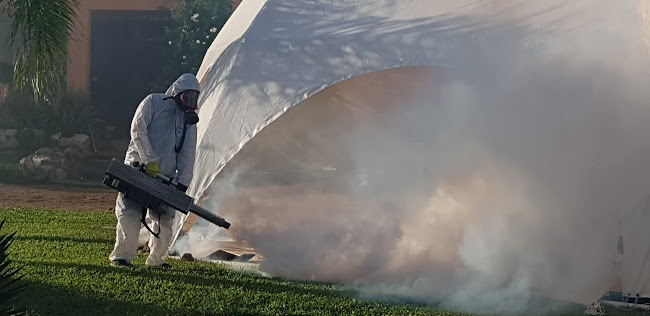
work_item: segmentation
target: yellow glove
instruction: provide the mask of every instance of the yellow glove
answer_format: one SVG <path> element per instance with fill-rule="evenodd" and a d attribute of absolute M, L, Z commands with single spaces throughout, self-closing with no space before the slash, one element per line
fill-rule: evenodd
<path fill-rule="evenodd" d="M 151 176 L 155 178 L 158 174 L 162 173 L 159 166 L 158 162 L 153 162 L 146 165 L 146 173 Z"/>

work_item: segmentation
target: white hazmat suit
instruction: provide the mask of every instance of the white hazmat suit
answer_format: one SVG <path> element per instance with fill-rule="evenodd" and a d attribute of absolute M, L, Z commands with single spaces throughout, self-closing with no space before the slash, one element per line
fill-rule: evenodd
<path fill-rule="evenodd" d="M 185 112 L 177 106 L 175 101 L 172 97 L 186 90 L 193 90 L 200 91 L 199 81 L 193 74 L 183 74 L 172 84 L 165 94 L 159 93 L 149 95 L 139 104 L 132 121 L 130 133 L 131 139 L 125 158 L 125 163 L 139 162 L 145 164 L 157 162 L 162 173 L 169 177 L 174 177 L 177 182 L 188 187 L 192 179 L 195 155 L 196 139 L 196 125 L 188 125 L 183 147 L 177 154 L 175 148 L 183 133 Z M 108 258 L 112 261 L 121 259 L 130 262 L 136 257 L 141 226 L 142 206 L 131 200 L 125 199 L 123 193 L 118 193 L 115 210 L 117 221 L 116 243 L 114 249 Z M 145 263 L 150 266 L 156 266 L 164 264 L 170 247 L 172 236 L 172 226 L 176 211 L 171 208 L 164 206 L 157 210 L 148 209 L 147 221 L 153 223 L 149 227 L 155 232 L 159 232 L 159 238 L 152 237 L 149 242 L 150 252 Z"/>

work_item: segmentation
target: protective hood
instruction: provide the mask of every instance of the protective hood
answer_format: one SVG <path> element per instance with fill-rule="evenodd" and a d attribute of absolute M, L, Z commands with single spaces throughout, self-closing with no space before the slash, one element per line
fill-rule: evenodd
<path fill-rule="evenodd" d="M 200 85 L 195 75 L 187 73 L 185 73 L 178 78 L 168 89 L 165 93 L 165 96 L 172 97 L 181 92 L 187 90 L 195 90 L 200 92 Z"/>

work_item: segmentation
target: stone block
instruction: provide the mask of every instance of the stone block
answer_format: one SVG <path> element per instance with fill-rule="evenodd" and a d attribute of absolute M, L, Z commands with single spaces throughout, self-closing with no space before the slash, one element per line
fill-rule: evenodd
<path fill-rule="evenodd" d="M 66 171 L 65 170 L 61 168 L 57 168 L 56 171 L 56 179 L 57 181 L 61 181 L 67 179 L 68 176 Z"/>
<path fill-rule="evenodd" d="M 57 146 L 64 150 L 71 148 L 78 150 L 82 158 L 83 157 L 89 157 L 92 153 L 91 141 L 89 136 L 84 134 L 75 134 L 71 137 L 62 137 L 58 139 Z"/>
<path fill-rule="evenodd" d="M 36 170 L 36 178 L 42 180 L 47 180 L 52 181 L 56 180 L 56 167 L 52 165 L 46 164 L 41 164 Z"/>
<path fill-rule="evenodd" d="M 29 156 L 21 159 L 19 164 L 19 168 L 25 176 L 26 175 L 34 175 L 36 168 L 33 161 L 31 156 Z"/>
<path fill-rule="evenodd" d="M 36 150 L 35 155 L 38 155 L 47 156 L 55 154 L 55 150 L 51 148 L 47 147 L 46 147 Z"/>

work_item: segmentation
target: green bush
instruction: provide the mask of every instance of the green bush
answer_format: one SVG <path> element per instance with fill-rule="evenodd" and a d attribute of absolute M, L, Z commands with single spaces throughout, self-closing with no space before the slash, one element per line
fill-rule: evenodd
<path fill-rule="evenodd" d="M 103 124 L 101 120 L 94 118 L 96 117 L 94 109 L 91 105 L 88 94 L 68 93 L 51 104 L 42 106 L 44 109 L 44 124 L 43 129 L 53 133 L 61 132 L 63 136 L 70 136 L 75 133 L 82 133 L 86 134 L 97 133 Z"/>
<path fill-rule="evenodd" d="M 49 101 L 35 101 L 32 96 L 12 91 L 4 102 L 0 103 L 0 128 L 10 128 L 20 130 L 17 136 L 20 146 L 19 151 L 21 155 L 31 154 L 34 150 L 51 145 L 51 135 L 62 132 L 62 136 L 67 137 L 75 133 L 91 134 L 96 138 L 101 138 L 104 133 L 102 121 L 97 119 L 93 108 L 90 104 L 89 97 L 83 94 L 66 94 Z"/>
<path fill-rule="evenodd" d="M 6 99 L 0 105 L 0 125 L 4 128 L 22 129 L 23 128 L 33 128 L 42 125 L 41 115 L 42 115 L 38 104 L 34 101 L 33 97 L 24 94 L 16 93 L 9 93 Z"/>
<path fill-rule="evenodd" d="M 17 153 L 20 158 L 33 154 L 36 150 L 45 147 L 49 147 L 53 145 L 53 141 L 49 132 L 43 130 L 30 128 L 19 129 L 17 135 L 18 144 Z"/>
<path fill-rule="evenodd" d="M 51 134 L 61 132 L 63 136 L 69 136 L 75 133 L 89 133 L 95 129 L 99 130 L 103 121 L 95 119 L 95 112 L 93 108 L 90 104 L 89 97 L 83 94 L 66 94 L 53 100 L 52 102 L 41 101 L 37 102 L 30 96 L 23 94 L 13 92 L 8 95 L 6 100 L 0 104 L 0 125 L 4 128 L 44 130 Z"/>

